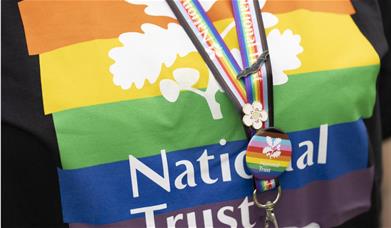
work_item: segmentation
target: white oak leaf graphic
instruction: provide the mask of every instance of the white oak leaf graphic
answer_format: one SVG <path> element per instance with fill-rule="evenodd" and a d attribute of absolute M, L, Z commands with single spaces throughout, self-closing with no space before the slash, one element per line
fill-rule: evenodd
<path fill-rule="evenodd" d="M 263 23 L 265 28 L 269 28 L 275 26 L 278 22 L 278 18 L 272 14 L 267 12 L 262 12 L 262 17 Z M 260 8 L 263 9 L 266 3 L 266 0 L 258 0 Z"/>
<path fill-rule="evenodd" d="M 276 138 L 274 141 L 272 137 L 267 136 L 266 139 L 266 143 L 267 141 L 268 146 L 265 147 L 262 152 L 264 154 L 268 157 L 271 158 L 278 158 L 281 154 L 281 142 L 282 142 L 281 138 Z"/>
<path fill-rule="evenodd" d="M 262 15 L 264 26 L 266 29 L 269 28 L 273 27 L 274 26 L 278 23 L 278 18 L 272 14 L 267 12 L 263 12 Z"/>
<path fill-rule="evenodd" d="M 143 24 L 141 27 L 143 33 L 132 32 L 124 33 L 119 36 L 119 41 L 124 45 L 121 47 L 116 47 L 110 50 L 109 56 L 116 62 L 110 66 L 110 71 L 113 76 L 113 83 L 123 89 L 130 89 L 134 83 L 137 89 L 143 88 L 146 79 L 151 83 L 155 83 L 160 74 L 162 65 L 169 67 L 173 64 L 178 55 L 182 57 L 196 50 L 192 43 L 181 26 L 174 23 L 169 23 L 167 29 L 165 29 L 153 24 Z"/>
<path fill-rule="evenodd" d="M 174 78 L 182 88 L 192 87 L 199 79 L 199 72 L 192 68 L 178 68 L 180 69 L 176 69 L 173 73 L 173 76 Z"/>
<path fill-rule="evenodd" d="M 152 16 L 165 16 L 170 17 L 176 19 L 176 18 L 172 11 L 165 0 L 126 0 L 126 2 L 133 4 L 141 5 L 145 5 L 147 6 L 145 9 L 145 13 Z M 201 0 L 200 2 L 204 9 L 207 11 L 211 8 L 216 1 L 217 0 Z"/>
<path fill-rule="evenodd" d="M 167 101 L 172 102 L 176 102 L 176 101 L 178 98 L 180 93 L 180 89 L 178 83 L 172 80 L 168 79 L 164 79 L 160 81 L 160 89 L 163 96 Z"/>
<path fill-rule="evenodd" d="M 174 80 L 170 79 L 164 79 L 160 81 L 160 89 L 163 96 L 167 101 L 172 102 L 176 102 L 179 96 L 181 91 L 188 91 L 203 97 L 208 105 L 212 115 L 212 118 L 216 120 L 223 118 L 220 105 L 216 99 L 216 95 L 218 91 L 223 92 L 223 91 L 209 70 L 209 77 L 208 84 L 206 90 L 202 90 L 194 87 L 194 86 L 200 78 L 200 74 L 198 70 L 191 68 L 179 68 L 173 71 L 173 76 Z"/>
<path fill-rule="evenodd" d="M 273 85 L 280 85 L 285 83 L 288 81 L 288 77 L 284 71 L 289 70 L 297 69 L 301 66 L 301 62 L 297 55 L 303 52 L 303 48 L 300 44 L 301 39 L 300 35 L 294 34 L 290 29 L 286 29 L 282 34 L 279 29 L 274 29 L 268 34 L 267 38 L 269 49 L 270 58 L 272 67 L 273 77 Z"/>

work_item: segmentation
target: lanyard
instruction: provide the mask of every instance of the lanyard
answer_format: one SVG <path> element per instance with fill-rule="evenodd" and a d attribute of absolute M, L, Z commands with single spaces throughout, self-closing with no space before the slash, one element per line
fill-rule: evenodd
<path fill-rule="evenodd" d="M 244 82 L 246 89 L 249 104 L 257 101 L 262 104 L 263 108 L 268 114 L 268 118 L 265 122 L 265 128 L 273 126 L 273 103 L 272 90 L 273 88 L 270 61 L 265 61 L 268 55 L 266 37 L 264 33 L 264 28 L 262 19 L 260 13 L 260 7 L 258 1 L 244 0 L 232 0 L 232 5 L 236 27 L 240 50 L 243 68 L 249 69 L 253 66 L 257 66 L 251 71 L 256 71 L 244 78 Z M 264 62 L 266 64 L 259 65 Z"/>
<path fill-rule="evenodd" d="M 241 68 L 229 50 L 227 46 L 206 14 L 198 0 L 166 0 L 177 17 L 177 18 L 200 53 L 208 66 L 219 83 L 225 90 L 235 105 L 240 111 L 247 104 L 252 104 L 255 100 L 263 104 L 262 109 L 267 113 L 271 111 L 273 107 L 269 107 L 271 96 L 268 94 L 272 94 L 271 77 L 270 71 L 263 67 L 259 73 L 252 74 L 240 80 L 236 77 L 241 73 Z M 242 57 L 247 56 L 242 61 L 244 66 L 248 67 L 250 62 L 258 57 L 260 51 L 267 46 L 262 47 L 263 42 L 260 38 L 259 32 L 252 32 L 257 35 L 251 41 L 248 37 L 246 31 L 249 27 L 243 26 L 244 29 L 242 35 L 245 39 L 240 38 L 243 42 L 241 46 Z M 272 119 L 272 114 L 270 119 L 266 117 L 263 125 L 267 127 L 271 125 L 270 123 Z M 238 17 L 244 19 L 240 14 L 240 10 L 238 10 Z M 258 26 L 254 26 L 252 30 L 258 30 Z M 242 1 L 232 1 L 238 4 Z M 270 63 L 267 63 L 268 69 L 270 69 Z M 262 77 L 262 75 L 267 75 L 267 77 Z M 253 24 L 253 21 L 247 23 Z"/>
<path fill-rule="evenodd" d="M 277 129 L 273 128 L 273 115 L 272 78 L 270 61 L 267 61 L 268 53 L 265 33 L 258 0 L 231 0 L 242 61 L 243 69 L 238 64 L 202 7 L 198 0 L 166 0 L 172 10 L 217 80 L 224 89 L 237 108 L 243 112 L 243 124 L 249 128 L 251 137 L 246 152 L 246 161 L 247 167 L 253 175 L 256 187 L 253 194 L 256 205 L 266 210 L 265 226 L 272 222 L 276 228 L 278 225 L 273 212 L 273 208 L 282 193 L 278 181 L 278 177 L 283 173 L 290 163 L 292 147 L 288 135 Z M 259 203 L 257 199 L 257 191 L 262 192 L 270 190 L 278 187 L 278 193 L 276 198 L 273 202 L 269 201 L 265 204 Z"/>

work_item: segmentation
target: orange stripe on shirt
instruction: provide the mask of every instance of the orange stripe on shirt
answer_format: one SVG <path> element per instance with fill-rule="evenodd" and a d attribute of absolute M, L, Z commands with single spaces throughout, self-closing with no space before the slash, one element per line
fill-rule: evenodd
<path fill-rule="evenodd" d="M 296 1 L 290 0 L 268 0 L 263 10 L 263 11 L 267 12 L 280 13 L 284 13 L 292 11 L 298 9 L 306 9 L 312 11 L 329 12 L 343 14 L 347 14 L 351 15 L 355 13 L 355 10 L 350 0 L 300 0 Z"/>
<path fill-rule="evenodd" d="M 30 55 L 37 54 L 80 42 L 100 39 L 113 38 L 124 32 L 141 32 L 140 26 L 144 23 L 152 23 L 164 27 L 170 22 L 177 21 L 169 17 L 151 16 L 144 13 L 145 5 L 133 5 L 124 1 L 115 0 L 95 1 L 87 1 L 83 0 L 79 1 L 49 0 L 51 1 L 33 0 L 26 0 L 19 3 L 19 7 L 23 21 L 29 53 Z"/>
<path fill-rule="evenodd" d="M 306 9 L 311 11 L 328 12 L 343 14 L 347 14 L 351 15 L 355 13 L 354 8 L 350 0 L 268 0 L 265 5 L 262 11 L 276 14 L 290 12 L 299 9 Z M 208 16 L 215 20 L 219 20 L 228 18 L 232 17 L 231 5 L 230 1 L 226 0 L 218 0 L 208 12 Z"/>
<path fill-rule="evenodd" d="M 126 32 L 141 32 L 140 27 L 142 23 L 152 23 L 164 27 L 171 22 L 178 23 L 175 19 L 169 17 L 159 16 L 152 16 L 145 14 L 144 10 L 146 6 L 130 4 L 124 1 L 114 0 L 69 1 L 59 0 L 44 1 L 40 0 L 25 0 L 19 3 L 19 7 L 23 21 L 29 53 L 31 55 L 38 54 L 73 44 L 96 39 L 116 38 L 120 34 Z M 268 0 L 263 11 L 274 13 L 281 13 L 301 9 L 339 13 L 346 14 L 354 14 L 354 9 L 350 0 L 318 1 L 310 0 L 302 1 Z M 230 1 L 226 0 L 218 0 L 208 12 L 212 21 L 216 21 L 233 17 Z"/>

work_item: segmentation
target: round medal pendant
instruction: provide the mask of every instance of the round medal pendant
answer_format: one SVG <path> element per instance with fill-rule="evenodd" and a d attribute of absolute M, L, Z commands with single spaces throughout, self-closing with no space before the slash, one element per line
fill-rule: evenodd
<path fill-rule="evenodd" d="M 248 145 L 246 153 L 246 164 L 248 168 L 255 178 L 264 180 L 268 180 L 273 179 L 281 175 L 286 169 L 289 165 L 291 160 L 292 149 L 291 142 L 288 135 L 277 129 L 273 128 L 259 130 L 251 139 Z"/>

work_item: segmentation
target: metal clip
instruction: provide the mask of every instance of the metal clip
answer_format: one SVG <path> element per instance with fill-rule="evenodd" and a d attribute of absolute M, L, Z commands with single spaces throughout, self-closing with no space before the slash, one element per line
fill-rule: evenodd
<path fill-rule="evenodd" d="M 264 227 L 267 228 L 269 228 L 269 225 L 272 224 L 273 224 L 274 228 L 279 228 L 277 220 L 273 210 L 274 208 L 274 204 L 272 202 L 268 201 L 266 204 L 266 209 L 265 207 L 266 212 L 265 223 Z"/>
<path fill-rule="evenodd" d="M 278 190 L 277 195 L 273 202 L 269 201 L 266 202 L 266 204 L 263 204 L 258 201 L 257 196 L 257 189 L 254 190 L 253 195 L 253 199 L 255 203 L 256 206 L 262 208 L 266 210 L 265 224 L 265 228 L 268 228 L 270 224 L 273 224 L 274 228 L 279 228 L 278 223 L 276 217 L 274 213 L 274 207 L 280 198 L 281 197 L 281 193 L 282 191 L 281 186 L 278 186 Z"/>
<path fill-rule="evenodd" d="M 256 62 L 252 64 L 252 65 L 247 68 L 246 68 L 240 72 L 237 76 L 237 79 L 240 79 L 246 77 L 251 74 L 255 73 L 260 69 L 264 62 L 266 62 L 267 58 L 269 55 L 268 49 L 267 51 L 266 49 L 259 57 L 256 61 Z"/>

